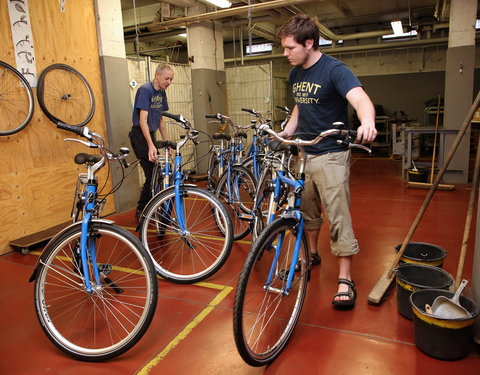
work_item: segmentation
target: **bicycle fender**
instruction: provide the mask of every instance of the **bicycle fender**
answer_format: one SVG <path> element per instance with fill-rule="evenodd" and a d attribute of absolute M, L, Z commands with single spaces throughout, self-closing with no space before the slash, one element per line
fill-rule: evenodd
<path fill-rule="evenodd" d="M 44 248 L 31 275 L 29 279 L 29 282 L 33 282 L 36 278 L 37 272 L 38 272 L 38 268 L 41 262 L 45 257 L 47 252 L 44 250 L 48 250 L 57 239 L 65 232 L 76 226 L 81 227 L 81 221 L 79 222 L 73 223 L 69 225 L 63 229 L 50 239 L 46 246 Z M 109 224 L 114 224 L 114 221 L 105 219 L 101 219 L 97 218 L 96 219 L 92 219 L 92 222 L 99 222 Z"/>

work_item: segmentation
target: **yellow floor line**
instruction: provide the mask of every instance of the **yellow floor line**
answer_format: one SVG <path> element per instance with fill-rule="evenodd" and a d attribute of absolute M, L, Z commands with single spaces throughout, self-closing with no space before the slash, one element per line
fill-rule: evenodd
<path fill-rule="evenodd" d="M 156 366 L 160 361 L 168 355 L 170 351 L 176 347 L 182 340 L 186 338 L 191 331 L 202 321 L 208 316 L 208 314 L 234 289 L 231 287 L 224 287 L 220 293 L 214 298 L 212 300 L 207 307 L 200 312 L 163 350 L 144 367 L 137 374 L 143 375 L 148 374 L 152 368 Z"/>

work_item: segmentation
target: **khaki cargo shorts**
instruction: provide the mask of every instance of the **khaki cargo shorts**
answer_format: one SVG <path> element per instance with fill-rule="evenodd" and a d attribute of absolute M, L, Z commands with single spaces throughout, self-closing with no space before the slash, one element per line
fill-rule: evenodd
<path fill-rule="evenodd" d="M 319 229 L 323 224 L 322 209 L 330 225 L 330 244 L 332 253 L 337 256 L 350 256 L 359 252 L 359 247 L 353 231 L 350 210 L 350 197 L 349 184 L 351 152 L 347 151 L 337 152 L 318 155 L 307 155 L 305 187 L 300 208 L 304 215 L 306 229 Z"/>

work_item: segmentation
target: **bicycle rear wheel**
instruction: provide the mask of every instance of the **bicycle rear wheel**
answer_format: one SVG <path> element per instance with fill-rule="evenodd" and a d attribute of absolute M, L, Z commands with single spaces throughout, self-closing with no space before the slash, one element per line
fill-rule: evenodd
<path fill-rule="evenodd" d="M 93 289 L 92 293 L 86 292 L 84 275 L 79 253 L 79 245 L 81 233 L 81 222 L 73 226 L 60 235 L 51 246 L 46 248 L 40 259 L 35 278 L 34 295 L 36 313 L 42 328 L 50 340 L 62 351 L 78 359 L 88 361 L 102 361 L 120 355 L 135 345 L 145 333 L 153 318 L 157 302 L 158 286 L 153 265 L 139 240 L 126 230 L 106 223 L 93 222 L 89 236 L 91 245 L 96 247 L 96 262 L 100 272 L 101 284 L 96 285 L 92 264 L 88 264 L 89 274 Z"/>
<path fill-rule="evenodd" d="M 166 189 L 151 200 L 144 210 L 143 217 L 140 223 L 139 233 L 140 239 L 151 256 L 157 272 L 165 279 L 178 283 L 194 283 L 208 278 L 220 269 L 227 259 L 231 251 L 233 240 L 233 230 L 231 220 L 224 206 L 213 194 L 205 190 L 190 186 L 182 186 L 181 191 L 183 206 L 183 212 L 179 212 L 175 204 L 175 192 L 173 188 Z M 186 232 L 182 233 L 179 222 L 181 216 L 185 220 Z"/>
<path fill-rule="evenodd" d="M 22 74 L 13 67 L 0 60 L 0 136 L 6 136 L 14 134 L 25 128 L 31 120 L 34 110 L 34 102 L 32 90 L 28 82 Z"/>
<path fill-rule="evenodd" d="M 250 220 L 245 220 L 244 215 L 251 215 L 252 211 L 256 185 L 256 180 L 251 172 L 242 166 L 236 165 L 231 168 L 230 179 L 228 174 L 228 170 L 224 172 L 218 183 L 215 194 L 220 199 L 227 209 L 232 220 L 234 231 L 234 239 L 237 240 L 244 238 L 250 231 Z"/>
<path fill-rule="evenodd" d="M 71 125 L 78 126 L 83 126 L 89 122 L 93 116 L 95 108 L 95 103 L 92 89 L 83 75 L 72 67 L 64 64 L 54 64 L 47 67 L 41 74 L 38 81 L 37 96 L 40 106 L 45 115 L 53 122 L 57 124 L 60 122 Z"/>
<path fill-rule="evenodd" d="M 249 364 L 253 366 L 263 366 L 274 360 L 285 347 L 298 321 L 305 298 L 308 279 L 308 252 L 305 235 L 302 235 L 302 244 L 299 255 L 300 263 L 300 271 L 295 273 L 289 293 L 282 293 L 285 289 L 288 273 L 291 267 L 295 266 L 296 260 L 292 259 L 296 237 L 296 230 L 297 220 L 290 218 L 279 218 L 268 226 L 255 243 L 247 257 L 240 276 L 236 291 L 233 314 L 234 335 L 237 348 L 242 358 Z M 267 285 L 268 277 L 273 265 L 273 280 Z M 282 248 L 276 251 L 277 242 L 283 238 Z M 276 252 L 280 251 L 277 264 L 273 264 Z"/>

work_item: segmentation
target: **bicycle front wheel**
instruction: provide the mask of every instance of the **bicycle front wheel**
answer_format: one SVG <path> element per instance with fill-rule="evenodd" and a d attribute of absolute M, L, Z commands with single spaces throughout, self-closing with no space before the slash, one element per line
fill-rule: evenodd
<path fill-rule="evenodd" d="M 25 128 L 31 120 L 34 110 L 34 103 L 32 90 L 28 82 L 23 75 L 18 72 L 15 68 L 4 62 L 0 61 L 0 136 L 6 136 L 14 134 Z"/>
<path fill-rule="evenodd" d="M 86 289 L 84 272 L 79 252 L 81 231 L 80 223 L 66 230 L 41 256 L 35 279 L 34 294 L 36 312 L 42 328 L 50 340 L 61 350 L 80 360 L 91 361 L 102 361 L 120 355 L 135 345 L 145 333 L 153 318 L 157 303 L 158 287 L 154 267 L 139 240 L 126 230 L 106 223 L 92 222 L 89 234 L 89 246 L 96 254 L 96 263 L 100 276 L 100 284 L 95 283 L 94 268 L 89 256 L 88 272 L 93 291 L 89 293 Z"/>
<path fill-rule="evenodd" d="M 91 88 L 84 76 L 72 67 L 64 64 L 54 64 L 47 67 L 41 74 L 38 81 L 37 96 L 41 109 L 50 120 L 56 124 L 60 122 L 76 126 L 83 126 L 89 122 L 93 116 L 95 108 L 94 96 Z"/>
<path fill-rule="evenodd" d="M 139 230 L 141 241 L 151 256 L 157 272 L 165 279 L 179 283 L 194 283 L 208 278 L 220 269 L 227 259 L 231 251 L 233 240 L 233 230 L 231 220 L 224 206 L 212 193 L 199 188 L 188 186 L 182 186 L 180 191 L 181 196 L 177 207 L 174 188 L 166 189 L 151 200 L 144 210 Z M 185 224 L 182 230 L 182 220 Z"/>
<path fill-rule="evenodd" d="M 287 276 L 291 267 L 295 267 L 296 260 L 293 256 L 296 237 L 296 220 L 291 218 L 279 218 L 269 225 L 254 244 L 243 266 L 236 291 L 233 315 L 234 335 L 237 348 L 242 358 L 249 364 L 253 366 L 263 366 L 274 360 L 283 350 L 292 334 L 300 315 L 305 297 L 308 278 L 308 253 L 305 236 L 303 234 L 299 254 L 300 264 L 300 271 L 295 273 L 292 281 L 290 290 L 286 291 Z M 278 254 L 278 261 L 274 258 Z M 269 282 L 269 273 L 272 277 Z"/>

